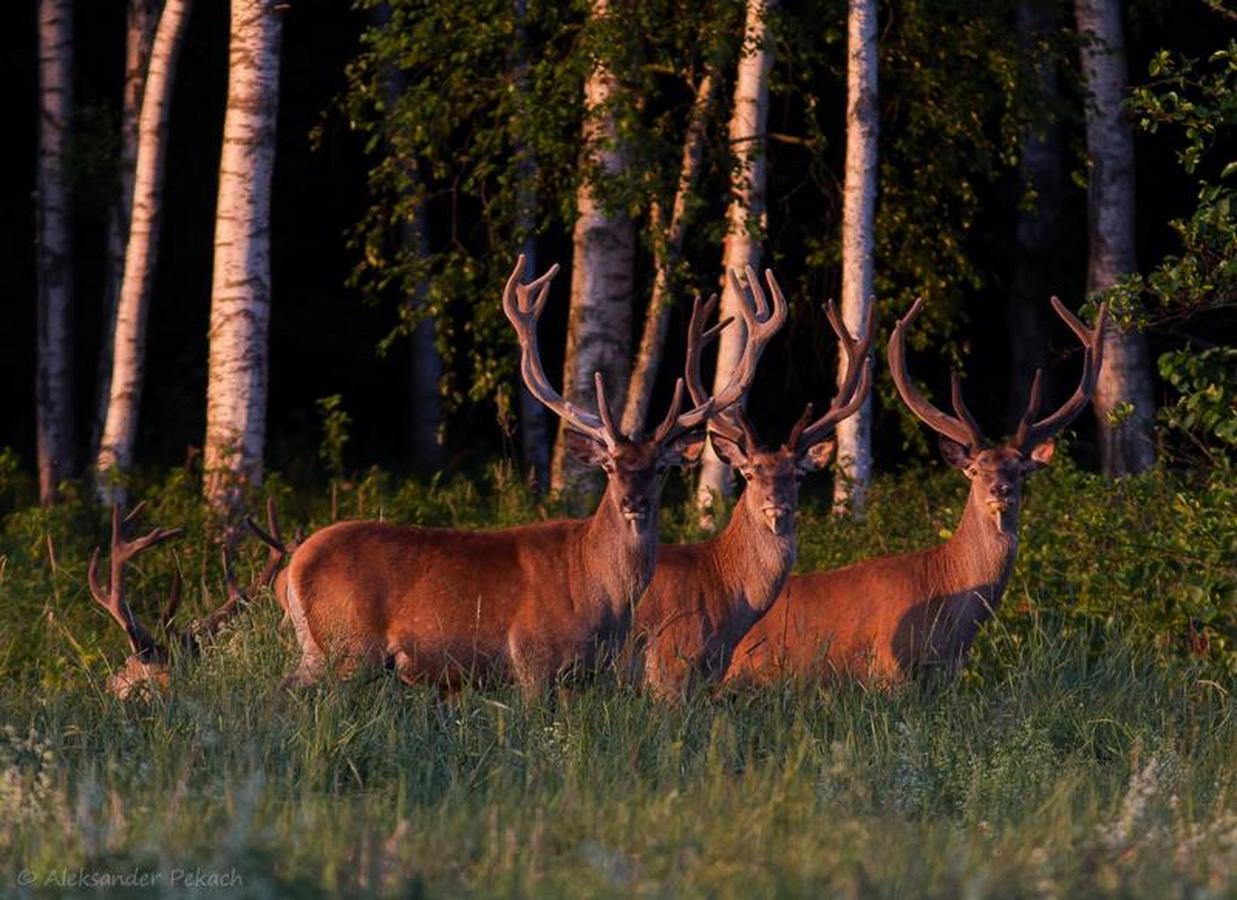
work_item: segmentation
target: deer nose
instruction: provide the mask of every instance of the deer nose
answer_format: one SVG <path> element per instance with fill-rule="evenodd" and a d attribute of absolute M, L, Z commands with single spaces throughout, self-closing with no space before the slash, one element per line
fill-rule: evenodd
<path fill-rule="evenodd" d="M 642 518 L 647 514 L 649 507 L 649 502 L 647 498 L 641 497 L 627 497 L 622 500 L 621 505 L 621 509 L 625 517 L 631 519 Z"/>
<path fill-rule="evenodd" d="M 1000 482 L 992 486 L 991 491 L 992 496 L 1001 499 L 1005 499 L 1012 495 L 1015 487 L 1010 483 Z"/>

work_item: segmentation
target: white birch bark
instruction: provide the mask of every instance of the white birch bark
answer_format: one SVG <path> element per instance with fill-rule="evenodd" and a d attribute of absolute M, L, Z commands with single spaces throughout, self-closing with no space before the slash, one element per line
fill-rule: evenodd
<path fill-rule="evenodd" d="M 109 404 L 116 311 L 123 279 L 137 157 L 139 121 L 143 93 L 159 6 L 158 0 L 129 0 L 127 7 L 125 71 L 122 102 L 119 188 L 108 217 L 105 283 L 103 299 L 103 330 L 99 354 L 94 417 L 91 436 L 92 457 L 97 457 Z"/>
<path fill-rule="evenodd" d="M 725 271 L 749 266 L 759 270 L 762 253 L 761 243 L 766 229 L 766 129 L 769 101 L 768 78 L 773 59 L 773 46 L 767 23 L 767 11 L 775 5 L 775 0 L 748 0 L 746 7 L 744 41 L 739 62 L 729 132 L 730 143 L 735 159 L 731 175 L 730 200 L 727 213 L 728 229 L 723 248 L 723 285 L 720 314 L 722 318 L 733 316 L 736 322 L 720 334 L 714 386 L 715 392 L 724 387 L 739 360 L 746 335 L 739 314 L 739 300 Z M 730 469 L 720 460 L 710 445 L 705 448 L 697 492 L 703 524 L 711 525 L 710 511 L 715 499 L 729 496 L 731 485 Z"/>
<path fill-rule="evenodd" d="M 40 116 L 36 198 L 37 341 L 36 406 L 36 438 L 41 503 L 56 502 L 59 482 L 71 475 L 73 467 L 72 336 L 71 324 L 72 272 L 70 208 L 64 168 L 72 105 L 73 3 L 69 0 L 39 0 L 38 13 L 39 109 Z"/>
<path fill-rule="evenodd" d="M 238 499 L 237 488 L 261 482 L 267 394 L 270 299 L 270 195 L 275 146 L 281 16 L 267 0 L 232 0 L 229 51 L 229 76 L 217 202 L 208 373 L 204 494 L 216 506 L 230 506 Z"/>
<path fill-rule="evenodd" d="M 96 464 L 97 491 L 102 503 L 123 503 L 125 491 L 116 476 L 132 467 L 143 382 L 148 311 L 157 261 L 172 95 L 177 63 L 193 0 L 167 0 L 159 21 L 150 56 L 141 109 L 132 203 L 123 279 L 117 305 L 108 406 Z"/>
<path fill-rule="evenodd" d="M 577 218 L 573 233 L 573 264 L 570 306 L 563 381 L 566 400 L 588 410 L 596 409 L 593 372 L 603 372 L 610 403 L 617 409 L 623 403 L 629 370 L 635 237 L 633 224 L 625 212 L 608 209 L 595 194 L 589 178 L 583 180 L 577 194 Z M 609 108 L 617 87 L 617 80 L 604 61 L 600 61 L 585 82 L 585 117 L 583 139 L 587 164 L 607 175 L 620 174 L 628 162 L 617 138 L 616 124 Z M 592 473 L 566 452 L 565 426 L 560 422 L 552 463 L 551 484 L 553 491 L 575 493 L 588 486 Z M 591 15 L 597 19 L 608 15 L 608 0 L 594 0 Z"/>
<path fill-rule="evenodd" d="M 878 90 L 877 0 L 848 0 L 848 68 L 847 125 L 842 236 L 842 283 L 841 314 L 847 328 L 856 338 L 862 338 L 873 296 L 875 203 L 877 191 L 879 118 Z M 863 516 L 872 468 L 871 441 L 872 402 L 870 393 L 858 411 L 838 424 L 836 432 L 837 450 L 833 503 L 834 512 Z M 846 376 L 845 356 L 839 351 L 838 382 Z"/>
<path fill-rule="evenodd" d="M 1120 107 L 1128 85 L 1120 0 L 1075 0 L 1075 14 L 1078 31 L 1085 38 L 1081 51 L 1082 70 L 1090 96 L 1086 107 L 1086 134 L 1089 169 L 1089 229 L 1088 294 L 1106 290 L 1123 276 L 1136 271 L 1135 236 L 1135 179 L 1132 129 Z M 1123 331 L 1110 322 L 1104 336 L 1104 356 L 1093 403 L 1098 423 L 1103 471 L 1112 476 L 1143 471 L 1154 463 L 1155 451 L 1153 436 L 1154 401 L 1148 348 L 1143 334 Z M 1130 412 L 1114 424 L 1113 413 L 1126 406 Z"/>
<path fill-rule="evenodd" d="M 652 226 L 656 236 L 654 285 L 621 419 L 621 428 L 625 433 L 635 434 L 645 426 L 664 348 L 672 307 L 670 290 L 674 267 L 680 256 L 686 233 L 688 204 L 701 166 L 706 128 L 719 81 L 716 73 L 710 70 L 705 72 L 697 88 L 685 136 L 679 175 L 669 223 L 664 225 L 660 204 L 653 205 Z M 665 234 L 658 234 L 664 226 Z"/>

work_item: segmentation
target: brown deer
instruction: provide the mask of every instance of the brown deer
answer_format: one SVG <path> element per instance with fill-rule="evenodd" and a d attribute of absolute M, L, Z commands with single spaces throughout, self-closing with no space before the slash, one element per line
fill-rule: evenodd
<path fill-rule="evenodd" d="M 766 682 L 785 675 L 810 676 L 826 680 L 841 676 L 872 684 L 898 684 L 919 673 L 942 671 L 949 677 L 959 672 L 980 626 L 993 614 L 1011 573 L 1018 547 L 1018 526 L 1024 480 L 1030 473 L 1047 465 L 1053 456 L 1053 437 L 1083 410 L 1092 396 L 1101 362 L 1101 339 L 1107 311 L 1101 306 L 1095 328 L 1090 331 L 1054 297 L 1051 305 L 1085 346 L 1081 382 L 1071 397 L 1051 415 L 1038 420 L 1042 372 L 1036 372 L 1027 408 L 1012 440 L 990 449 L 964 402 L 957 372 L 952 376 L 953 417 L 929 403 L 912 383 L 905 364 L 906 331 L 922 308 L 922 297 L 896 325 L 888 346 L 889 365 L 899 394 L 912 412 L 939 434 L 942 454 L 972 482 L 967 504 L 957 529 L 949 540 L 935 548 L 862 562 L 839 569 L 791 577 L 780 597 L 739 643 L 725 680 Z"/>
<path fill-rule="evenodd" d="M 161 630 L 171 638 L 169 643 L 158 642 L 135 616 L 127 600 L 124 582 L 124 566 L 139 553 L 180 535 L 183 529 L 154 529 L 144 536 L 128 542 L 122 535 L 124 526 L 138 517 L 145 504 L 140 504 L 122 518 L 119 506 L 113 506 L 111 515 L 110 578 L 106 589 L 101 585 L 98 575 L 100 548 L 95 548 L 88 567 L 88 583 L 93 598 L 125 631 L 132 651 L 121 668 L 107 679 L 106 688 L 121 700 L 168 687 L 172 658 L 169 648 L 174 643 L 188 656 L 196 656 L 201 650 L 204 641 L 215 634 L 223 623 L 236 613 L 246 594 L 239 589 L 232 575 L 225 551 L 224 566 L 229 598 L 204 619 L 196 621 L 184 630 L 171 630 L 171 623 L 181 600 L 181 578 L 177 571 L 159 620 Z M 258 582 L 268 581 L 275 573 L 270 561 Z"/>
<path fill-rule="evenodd" d="M 833 454 L 831 436 L 837 423 L 859 409 L 871 386 L 870 348 L 875 322 L 870 316 L 862 342 L 850 336 L 831 301 L 824 310 L 846 354 L 847 368 L 843 382 L 825 414 L 816 419 L 810 403 L 782 446 L 771 450 L 762 443 L 739 404 L 709 420 L 709 436 L 720 458 L 740 472 L 746 484 L 726 527 L 716 537 L 699 543 L 661 547 L 652 583 L 638 604 L 627 664 L 635 680 L 660 699 L 680 699 L 694 682 L 721 679 L 737 642 L 777 597 L 794 562 L 797 544 L 794 524 L 800 481 L 807 472 L 823 467 Z M 747 285 L 766 329 L 778 330 L 787 318 L 787 304 L 771 271 L 765 273 L 774 304 L 769 311 L 755 271 L 746 269 Z M 686 376 L 693 402 L 706 396 L 696 358 L 690 359 Z M 739 297 L 746 295 L 734 271 L 730 273 Z M 700 330 L 700 323 L 692 321 L 688 333 Z"/>
<path fill-rule="evenodd" d="M 712 410 L 728 408 L 746 392 L 763 346 L 759 330 L 749 335 L 739 367 L 720 393 L 683 412 L 684 386 L 680 378 L 667 416 L 648 436 L 622 435 L 614 424 L 600 373 L 595 378 L 598 414 L 587 412 L 566 401 L 549 383 L 540 360 L 536 330 L 557 265 L 530 284 L 521 284 L 525 263 L 521 255 L 503 293 L 503 307 L 520 340 L 522 376 L 532 395 L 566 421 L 571 451 L 606 473 L 608 486 L 590 518 L 554 520 L 496 531 L 467 531 L 413 527 L 370 521 L 339 522 L 314 533 L 293 553 L 283 588 L 303 658 L 288 682 L 292 686 L 312 684 L 331 668 L 346 676 L 361 663 L 389 665 L 405 682 L 428 680 L 450 690 L 466 678 L 517 682 L 526 693 L 535 692 L 567 668 L 591 664 L 624 640 L 633 606 L 649 582 L 657 553 L 658 513 L 663 473 L 672 465 L 696 460 L 704 442 L 704 425 Z M 694 330 L 687 349 L 690 358 L 727 323 L 723 322 L 704 334 Z"/>

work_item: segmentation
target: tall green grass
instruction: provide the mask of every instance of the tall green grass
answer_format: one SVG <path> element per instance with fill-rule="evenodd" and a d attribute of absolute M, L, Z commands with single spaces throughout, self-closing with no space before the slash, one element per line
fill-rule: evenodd
<path fill-rule="evenodd" d="M 914 687 L 888 694 L 790 684 L 763 691 L 698 695 L 668 710 L 601 677 L 565 686 L 530 704 L 511 691 L 465 692 L 450 702 L 380 675 L 293 695 L 277 687 L 296 654 L 267 595 L 233 620 L 198 662 L 183 661 L 168 694 L 122 705 L 104 693 L 103 680 L 126 653 L 119 631 L 89 601 L 83 578 L 90 546 L 105 536 L 105 513 L 79 501 L 51 511 L 17 508 L 4 518 L 0 592 L 0 892 L 58 893 L 65 875 L 147 873 L 166 891 L 176 871 L 240 878 L 231 889 L 254 896 L 528 895 L 1231 896 L 1237 891 L 1237 738 L 1232 691 L 1233 487 L 1158 473 L 1114 486 L 1064 466 L 1035 482 L 1027 502 L 1022 555 L 999 618 L 985 629 L 963 681 L 949 688 Z M 803 516 L 801 566 L 811 568 L 932 543 L 957 521 L 965 491 L 955 474 L 920 469 L 878 482 L 866 523 L 839 522 L 810 507 Z M 402 485 L 374 472 L 341 491 L 342 512 L 432 524 L 495 525 L 536 518 L 541 512 L 500 468 L 483 484 Z M 174 553 L 188 578 L 191 613 L 223 597 L 213 525 L 198 508 L 188 476 L 176 475 L 148 488 L 149 520 L 189 527 Z M 138 561 L 130 581 L 135 604 L 151 619 L 175 560 L 165 547 Z M 276 485 L 287 526 L 325 522 L 330 500 Z M 672 501 L 665 517 L 672 535 L 688 534 L 690 516 Z M 260 565 L 261 551 L 250 543 L 239 562 L 242 578 Z"/>

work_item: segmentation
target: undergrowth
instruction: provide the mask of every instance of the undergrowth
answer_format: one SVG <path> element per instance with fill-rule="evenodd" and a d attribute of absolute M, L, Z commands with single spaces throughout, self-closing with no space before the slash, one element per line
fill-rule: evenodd
<path fill-rule="evenodd" d="M 106 537 L 106 512 L 76 496 L 52 511 L 19 505 L 22 489 L 0 483 L 0 498 L 8 498 L 0 548 L 0 893 L 58 893 L 73 876 L 146 874 L 152 894 L 174 890 L 173 876 L 231 877 L 227 886 L 248 895 L 631 895 L 1225 896 L 1237 890 L 1237 733 L 1233 713 L 1236 488 L 1220 479 L 1155 472 L 1113 484 L 1065 465 L 1037 476 L 1026 500 L 1019 560 L 998 619 L 985 627 L 963 679 L 951 688 L 911 687 L 890 693 L 789 684 L 762 691 L 697 694 L 680 708 L 665 709 L 603 677 L 562 687 L 529 704 L 510 691 L 464 692 L 449 702 L 381 675 L 291 695 L 278 686 L 295 661 L 292 641 L 265 591 L 196 661 L 181 660 L 168 693 L 124 705 L 105 694 L 104 679 L 127 652 L 118 628 L 90 601 L 84 578 L 90 549 Z M 937 542 L 960 517 L 966 489 L 957 474 L 929 467 L 878 480 L 864 523 L 832 519 L 823 500 L 802 512 L 800 569 L 824 567 Z M 550 515 L 501 466 L 480 482 L 400 483 L 377 471 L 338 485 L 338 515 L 489 528 Z M 141 489 L 147 523 L 187 528 L 184 538 L 137 558 L 129 590 L 140 615 L 152 620 L 177 565 L 187 578 L 185 619 L 224 599 L 216 526 L 198 505 L 195 480 L 178 471 Z M 286 531 L 329 521 L 330 497 L 291 489 L 272 480 Z M 667 540 L 694 535 L 677 487 L 663 516 Z M 248 540 L 237 551 L 241 581 L 260 570 L 263 548 Z"/>

